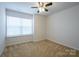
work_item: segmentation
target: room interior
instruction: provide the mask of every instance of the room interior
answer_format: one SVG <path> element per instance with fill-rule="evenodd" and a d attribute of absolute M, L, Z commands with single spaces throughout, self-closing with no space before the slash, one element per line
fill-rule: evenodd
<path fill-rule="evenodd" d="M 79 2 L 0 2 L 0 56 L 3 57 L 70 57 L 70 56 L 74 57 L 79 56 L 79 26 Z"/>

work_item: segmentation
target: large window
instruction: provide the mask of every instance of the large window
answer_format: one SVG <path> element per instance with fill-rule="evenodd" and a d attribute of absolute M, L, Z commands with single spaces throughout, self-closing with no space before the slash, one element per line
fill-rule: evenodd
<path fill-rule="evenodd" d="M 7 36 L 9 37 L 16 36 L 27 35 L 31 35 L 32 33 L 32 19 L 23 18 L 19 17 L 9 16 L 7 16 Z"/>

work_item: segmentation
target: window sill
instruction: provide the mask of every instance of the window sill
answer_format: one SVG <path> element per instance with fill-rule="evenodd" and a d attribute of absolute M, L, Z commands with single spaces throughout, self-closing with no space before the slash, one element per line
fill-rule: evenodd
<path fill-rule="evenodd" d="M 23 35 L 13 36 L 9 36 L 6 38 L 10 38 L 21 37 L 28 36 L 32 36 L 32 34 L 28 34 L 30 35 Z"/>

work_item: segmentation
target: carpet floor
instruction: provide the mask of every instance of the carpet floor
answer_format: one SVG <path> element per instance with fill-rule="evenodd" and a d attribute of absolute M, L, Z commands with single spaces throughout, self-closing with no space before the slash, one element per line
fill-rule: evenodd
<path fill-rule="evenodd" d="M 48 40 L 41 40 L 43 41 L 33 42 L 29 42 L 15 45 L 9 46 L 6 47 L 3 54 L 1 55 L 4 57 L 65 57 L 68 56 L 66 57 L 73 56 L 71 57 L 78 56 L 78 51 L 74 49 L 70 48 L 64 46 Z"/>

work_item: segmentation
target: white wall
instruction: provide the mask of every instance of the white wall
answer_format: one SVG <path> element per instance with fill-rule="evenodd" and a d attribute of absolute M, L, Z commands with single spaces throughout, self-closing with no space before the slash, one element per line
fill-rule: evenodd
<path fill-rule="evenodd" d="M 47 23 L 48 25 L 47 30 L 47 34 L 48 38 L 47 36 L 48 39 L 56 42 L 60 44 L 62 44 L 69 47 L 74 48 L 79 50 L 79 5 L 74 7 L 73 7 L 60 12 L 53 14 L 48 17 Z"/>
<path fill-rule="evenodd" d="M 45 39 L 45 28 L 46 28 L 45 24 L 46 20 L 46 16 L 40 15 L 34 15 L 34 31 L 33 35 L 20 36 L 14 37 L 8 37 L 6 41 L 6 44 L 7 46 L 10 45 L 22 43 L 32 41 L 37 41 Z"/>
<path fill-rule="evenodd" d="M 33 36 L 31 35 L 25 35 L 27 36 L 23 36 L 11 37 L 7 37 L 6 44 L 6 46 L 17 44 L 28 42 L 33 40 Z"/>
<path fill-rule="evenodd" d="M 0 55 L 1 55 L 5 47 L 5 9 L 1 8 L 0 11 Z"/>
<path fill-rule="evenodd" d="M 47 39 L 45 38 L 46 30 L 46 19 L 47 17 L 43 15 L 35 15 L 34 18 L 34 41 L 37 41 Z"/>

